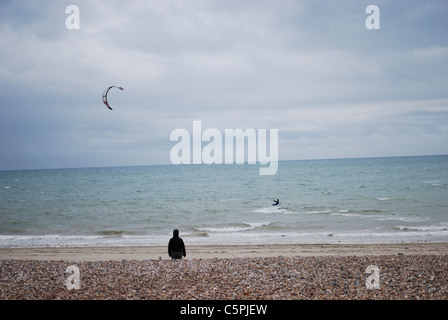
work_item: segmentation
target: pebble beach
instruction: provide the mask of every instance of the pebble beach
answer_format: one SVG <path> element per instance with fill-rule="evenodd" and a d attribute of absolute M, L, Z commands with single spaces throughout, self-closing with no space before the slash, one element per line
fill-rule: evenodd
<path fill-rule="evenodd" d="M 173 261 L 165 258 L 132 260 L 119 259 L 83 261 L 26 259 L 7 259 L 3 250 L 0 262 L 0 299 L 5 300 L 94 300 L 119 299 L 134 300 L 306 300 L 322 299 L 329 300 L 337 299 L 356 300 L 386 299 L 413 300 L 425 299 L 446 300 L 448 296 L 448 255 L 443 252 L 446 245 L 441 244 L 441 249 L 434 254 L 410 254 L 394 251 L 389 254 L 376 254 L 363 255 L 359 252 L 336 255 L 315 254 L 280 256 L 201 258 L 193 258 Z M 79 287 L 70 289 L 67 283 L 72 275 L 66 271 L 69 265 L 74 265 L 79 271 Z M 367 270 L 369 266 L 377 268 L 375 272 Z M 372 280 L 373 275 L 378 277 Z"/>

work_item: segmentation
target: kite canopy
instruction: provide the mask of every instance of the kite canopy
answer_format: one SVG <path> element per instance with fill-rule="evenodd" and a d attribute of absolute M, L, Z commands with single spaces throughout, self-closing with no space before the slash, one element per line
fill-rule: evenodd
<path fill-rule="evenodd" d="M 104 92 L 102 98 L 104 104 L 111 110 L 113 110 L 110 106 L 107 99 L 108 99 L 107 95 L 108 95 L 109 90 L 113 88 L 117 88 L 121 90 L 124 90 L 124 88 L 116 86 L 111 86 L 107 88 Z"/>

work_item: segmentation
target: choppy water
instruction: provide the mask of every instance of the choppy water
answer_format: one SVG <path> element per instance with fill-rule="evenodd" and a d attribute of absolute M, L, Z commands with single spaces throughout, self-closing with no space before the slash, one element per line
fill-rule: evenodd
<path fill-rule="evenodd" d="M 174 228 L 178 228 L 186 244 L 315 243 L 357 243 L 429 241 L 448 241 L 448 156 L 291 161 L 280 162 L 277 175 L 260 177 L 257 165 L 186 165 L 11 171 L 0 171 L 0 247 L 130 245 L 166 245 Z M 280 198 L 279 207 L 271 207 L 272 199 Z"/>

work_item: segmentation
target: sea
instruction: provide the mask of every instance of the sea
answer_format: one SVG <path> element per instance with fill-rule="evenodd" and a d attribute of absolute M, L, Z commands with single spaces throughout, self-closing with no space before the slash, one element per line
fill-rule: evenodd
<path fill-rule="evenodd" d="M 441 242 L 448 242 L 448 156 L 404 157 L 280 161 L 276 175 L 259 175 L 259 166 L 252 164 L 228 164 L 162 165 L 119 167 L 0 171 L 0 247 L 146 246 L 167 244 L 174 229 L 178 229 L 186 245 L 243 244 L 356 243 Z M 276 198 L 280 201 L 279 206 L 271 206 Z"/>

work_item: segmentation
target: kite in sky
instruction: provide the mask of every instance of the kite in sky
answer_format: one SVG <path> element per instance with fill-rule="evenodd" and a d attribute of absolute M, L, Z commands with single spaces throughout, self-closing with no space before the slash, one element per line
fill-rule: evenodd
<path fill-rule="evenodd" d="M 107 100 L 108 98 L 107 96 L 110 89 L 115 88 L 117 88 L 121 90 L 124 90 L 124 88 L 115 86 L 111 86 L 107 88 L 104 92 L 102 97 L 103 101 L 104 104 L 111 110 L 113 110 L 110 106 Z"/>

